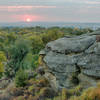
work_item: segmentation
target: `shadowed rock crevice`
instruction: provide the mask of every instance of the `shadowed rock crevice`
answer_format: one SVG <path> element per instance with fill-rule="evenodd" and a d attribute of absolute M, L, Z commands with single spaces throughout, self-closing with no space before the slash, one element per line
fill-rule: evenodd
<path fill-rule="evenodd" d="M 77 63 L 75 64 L 77 69 L 77 73 L 80 74 L 81 72 L 81 70 L 80 65 L 79 67 Z"/>

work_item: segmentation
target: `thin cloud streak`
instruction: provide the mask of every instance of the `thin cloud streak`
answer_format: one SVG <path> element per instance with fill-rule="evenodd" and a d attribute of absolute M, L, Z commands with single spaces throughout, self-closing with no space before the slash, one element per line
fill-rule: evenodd
<path fill-rule="evenodd" d="M 65 2 L 70 2 L 75 4 L 75 3 L 79 4 L 78 3 L 92 5 L 90 4 L 95 5 L 99 5 L 100 3 L 100 1 L 97 1 L 93 0 L 95 1 L 89 0 L 69 0 Z"/>
<path fill-rule="evenodd" d="M 99 5 L 100 3 L 100 2 L 94 1 L 85 1 L 86 4 L 89 4 L 96 5 L 94 4 Z"/>
<path fill-rule="evenodd" d="M 0 9 L 26 9 L 39 8 L 56 8 L 56 6 L 45 6 L 39 5 L 41 6 L 0 6 Z"/>
<path fill-rule="evenodd" d="M 26 11 L 24 10 L 28 11 L 27 10 L 40 9 L 53 9 L 57 7 L 55 6 L 45 6 L 39 5 L 41 6 L 0 6 L 0 11 L 6 11 L 10 12 L 14 11 L 18 12 L 16 11 Z"/>

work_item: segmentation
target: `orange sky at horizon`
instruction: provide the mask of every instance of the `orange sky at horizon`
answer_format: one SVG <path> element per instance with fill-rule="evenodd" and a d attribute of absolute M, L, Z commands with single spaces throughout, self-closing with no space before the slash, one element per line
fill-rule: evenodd
<path fill-rule="evenodd" d="M 42 16 L 36 15 L 32 14 L 34 15 L 15 15 L 11 16 L 13 17 L 17 20 L 25 22 L 30 22 L 40 21 L 46 19 Z M 30 21 L 28 21 L 28 20 L 29 20 Z"/>
<path fill-rule="evenodd" d="M 30 14 L 28 13 L 32 10 L 39 9 L 47 9 L 48 8 L 49 9 L 56 8 L 56 6 L 44 6 L 41 5 L 37 6 L 0 6 L 0 11 L 6 11 L 10 13 L 16 12 L 20 13 L 19 12 L 25 11 L 25 14 L 9 14 L 7 15 L 9 19 L 9 23 L 12 19 L 12 21 L 17 22 L 19 21 L 20 23 L 20 21 L 25 22 L 30 22 L 39 21 L 43 21 L 47 19 L 46 17 L 38 14 L 37 15 L 33 13 L 34 14 Z M 5 18 L 1 16 L 3 15 L 0 15 L 2 18 Z"/>

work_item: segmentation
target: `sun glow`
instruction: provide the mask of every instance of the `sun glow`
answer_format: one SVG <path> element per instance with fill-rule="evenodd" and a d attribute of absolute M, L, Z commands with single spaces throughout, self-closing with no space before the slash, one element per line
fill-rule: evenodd
<path fill-rule="evenodd" d="M 21 15 L 17 17 L 19 18 L 19 19 L 25 22 L 30 23 L 34 21 L 39 21 L 43 19 L 43 17 L 42 16 L 32 15 Z"/>
<path fill-rule="evenodd" d="M 31 22 L 31 20 L 32 19 L 28 18 L 27 17 L 26 22 Z"/>

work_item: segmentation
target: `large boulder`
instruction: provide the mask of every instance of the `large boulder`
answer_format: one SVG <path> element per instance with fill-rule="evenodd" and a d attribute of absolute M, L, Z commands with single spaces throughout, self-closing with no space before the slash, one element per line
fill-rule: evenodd
<path fill-rule="evenodd" d="M 48 43 L 45 48 L 44 51 L 42 49 L 43 54 L 41 53 L 39 54 L 43 56 L 44 54 L 43 61 L 46 64 L 43 64 L 43 65 L 45 69 L 45 75 L 44 75 L 51 83 L 51 85 L 57 89 L 66 88 L 71 88 L 79 84 L 81 84 L 85 86 L 85 87 L 94 86 L 95 86 L 98 81 L 99 83 L 100 77 L 100 41 L 99 43 L 100 37 L 100 31 L 95 31 L 97 32 L 89 33 L 84 35 L 71 37 L 64 37 L 54 41 Z"/>

